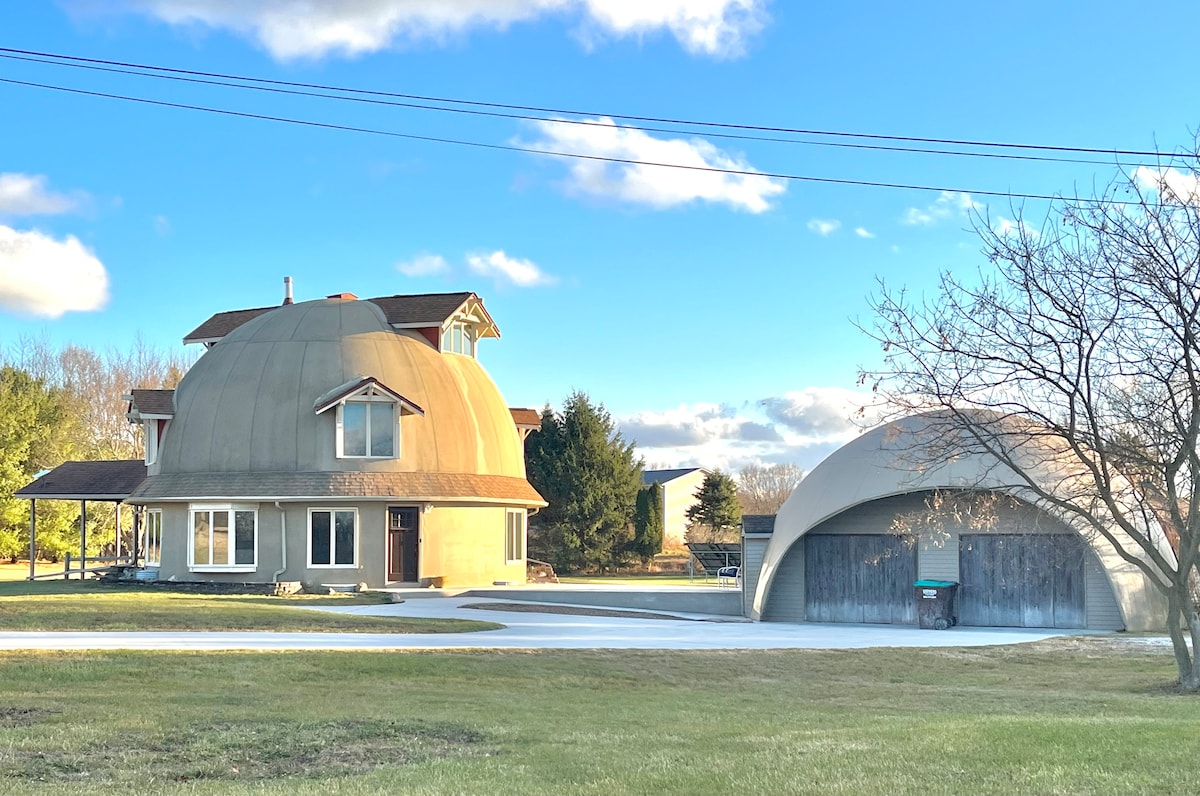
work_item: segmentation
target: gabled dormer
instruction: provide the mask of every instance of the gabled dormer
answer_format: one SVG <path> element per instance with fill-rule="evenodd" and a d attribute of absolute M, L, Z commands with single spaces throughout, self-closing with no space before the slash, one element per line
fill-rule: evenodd
<path fill-rule="evenodd" d="M 401 449 L 399 418 L 404 414 L 423 416 L 425 410 L 373 377 L 359 377 L 336 387 L 315 400 L 314 407 L 315 414 L 320 415 L 331 409 L 335 409 L 335 457 L 340 458 L 399 458 Z"/>
<path fill-rule="evenodd" d="M 146 465 L 154 464 L 157 459 L 160 442 L 174 414 L 173 396 L 175 390 L 163 389 L 133 389 L 130 394 L 121 397 L 128 402 L 126 417 L 130 423 L 142 425 L 144 444 L 144 460 Z"/>

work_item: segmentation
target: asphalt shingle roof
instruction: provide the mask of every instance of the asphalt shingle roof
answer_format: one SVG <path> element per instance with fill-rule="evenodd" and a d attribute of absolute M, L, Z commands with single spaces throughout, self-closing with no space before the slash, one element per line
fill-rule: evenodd
<path fill-rule="evenodd" d="M 145 480 L 147 469 L 143 460 L 96 461 L 66 462 L 38 478 L 30 484 L 14 493 L 14 497 L 46 499 L 99 500 L 123 501 Z"/>
<path fill-rule="evenodd" d="M 420 324 L 439 325 L 449 317 L 466 301 L 475 294 L 469 292 L 386 296 L 367 299 L 382 309 L 389 324 Z M 278 307 L 272 306 L 217 313 L 185 336 L 184 343 L 207 341 L 222 338 L 249 321 Z"/>
<path fill-rule="evenodd" d="M 133 408 L 141 414 L 158 415 L 174 415 L 173 397 L 174 390 L 164 389 L 135 389 L 131 391 Z"/>

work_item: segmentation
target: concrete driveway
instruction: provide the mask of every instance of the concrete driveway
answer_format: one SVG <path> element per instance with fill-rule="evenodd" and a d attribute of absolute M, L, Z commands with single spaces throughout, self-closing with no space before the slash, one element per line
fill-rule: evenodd
<path fill-rule="evenodd" d="M 183 632 L 0 632 L 0 650 L 441 650 L 464 649 L 626 649 L 727 650 L 750 649 L 848 649 L 874 647 L 959 647 L 1001 645 L 1035 641 L 1083 631 L 1005 628 L 956 628 L 945 631 L 922 630 L 909 626 L 873 625 L 754 623 L 707 615 L 679 614 L 677 620 L 480 610 L 463 607 L 482 602 L 478 597 L 428 597 L 397 604 L 305 609 L 380 616 L 476 619 L 504 624 L 506 628 L 487 632 L 415 635 L 352 633 Z"/>

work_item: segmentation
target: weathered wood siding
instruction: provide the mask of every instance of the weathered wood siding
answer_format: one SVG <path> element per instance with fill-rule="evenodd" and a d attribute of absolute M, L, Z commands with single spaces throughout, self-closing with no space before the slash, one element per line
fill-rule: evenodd
<path fill-rule="evenodd" d="M 916 575 L 916 551 L 911 539 L 888 534 L 809 534 L 805 539 L 805 588 L 806 617 L 810 621 L 891 624 L 915 624 L 917 617 L 913 586 Z"/>
<path fill-rule="evenodd" d="M 959 621 L 961 625 L 986 626 L 1080 628 L 1086 626 L 1084 575 L 1089 550 L 1085 542 L 1075 533 L 1057 534 L 963 534 L 960 538 L 960 572 L 962 583 L 958 598 Z"/>

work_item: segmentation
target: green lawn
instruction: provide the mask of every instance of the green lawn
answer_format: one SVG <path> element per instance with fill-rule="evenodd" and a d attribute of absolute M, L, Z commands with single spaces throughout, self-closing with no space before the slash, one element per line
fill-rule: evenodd
<path fill-rule="evenodd" d="M 15 794 L 145 792 L 217 794 L 491 794 L 930 793 L 1195 794 L 1200 780 L 1200 699 L 1164 688 L 1174 675 L 1169 653 L 1106 649 L 1095 641 L 1074 641 L 985 649 L 742 652 L 738 653 L 597 651 L 417 653 L 0 653 L 0 792 Z"/>
<path fill-rule="evenodd" d="M 0 580 L 0 630 L 121 630 L 371 632 L 416 633 L 465 632 L 496 629 L 499 625 L 471 620 L 440 620 L 361 616 L 298 610 L 302 606 L 376 603 L 388 599 L 384 594 L 340 595 L 301 595 L 284 598 L 243 595 L 209 595 L 161 590 L 154 587 L 108 585 L 92 581 L 49 580 L 36 582 Z"/>

